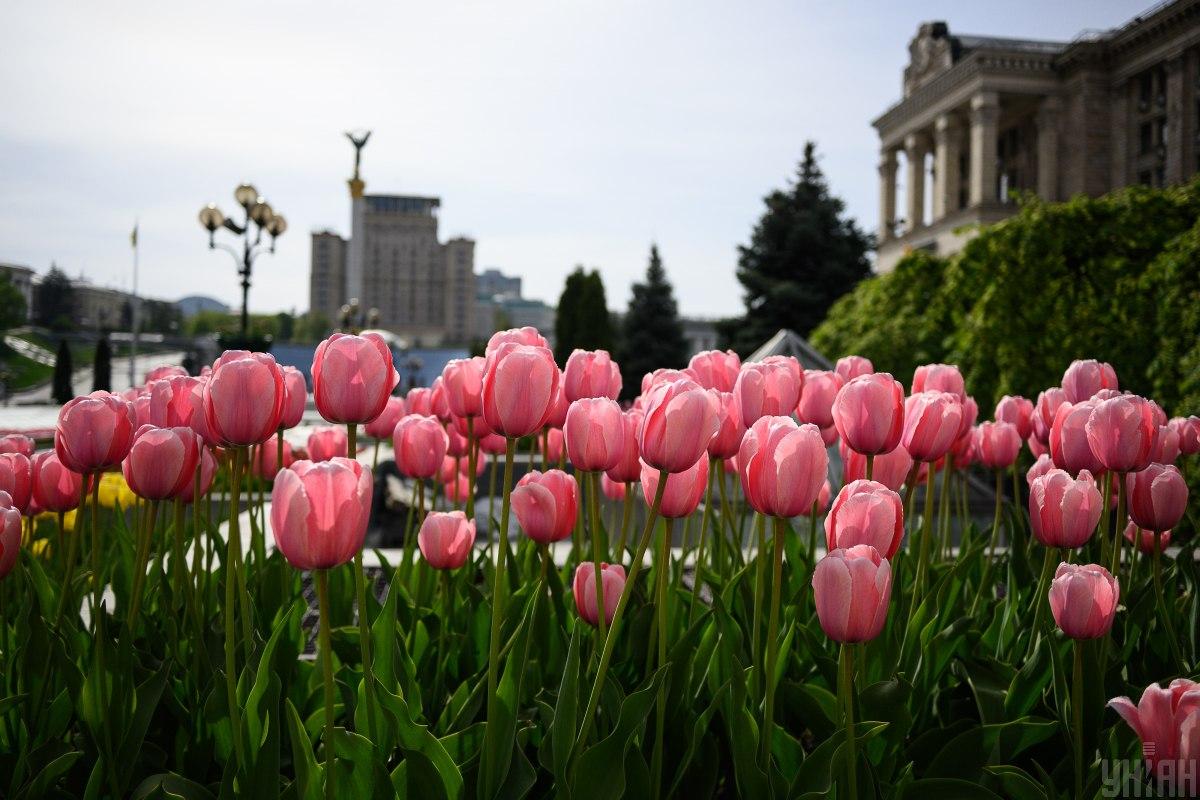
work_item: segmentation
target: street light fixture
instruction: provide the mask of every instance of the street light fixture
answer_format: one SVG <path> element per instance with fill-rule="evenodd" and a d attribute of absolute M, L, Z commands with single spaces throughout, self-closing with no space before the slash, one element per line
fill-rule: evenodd
<path fill-rule="evenodd" d="M 242 208 L 244 216 L 241 225 L 229 218 L 213 203 L 206 204 L 199 213 L 200 224 L 209 233 L 209 249 L 223 249 L 232 255 L 237 265 L 242 287 L 242 304 L 240 328 L 243 345 L 249 340 L 248 307 L 248 294 L 253 263 L 256 257 L 263 252 L 275 253 L 275 240 L 287 230 L 287 220 L 272 208 L 252 184 L 243 183 L 235 188 L 233 195 L 236 202 Z M 215 241 L 215 233 L 221 227 L 242 238 L 241 253 L 236 248 Z M 268 245 L 263 243 L 264 231 L 269 239 Z"/>

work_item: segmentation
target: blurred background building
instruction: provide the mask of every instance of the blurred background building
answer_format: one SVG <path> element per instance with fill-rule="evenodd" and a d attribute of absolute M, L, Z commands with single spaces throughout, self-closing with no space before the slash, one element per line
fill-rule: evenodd
<path fill-rule="evenodd" d="M 1116 30 L 1084 32 L 1068 43 L 953 34 L 945 22 L 922 23 L 909 45 L 910 61 L 903 74 L 903 98 L 872 122 L 880 137 L 880 219 L 877 270 L 887 272 L 906 251 L 920 248 L 943 255 L 957 251 L 971 234 L 969 225 L 999 221 L 1014 211 L 1013 193 L 1028 191 L 1053 202 L 1081 193 L 1095 196 L 1132 183 L 1160 186 L 1186 181 L 1200 168 L 1200 0 L 1179 0 L 1160 4 Z"/>

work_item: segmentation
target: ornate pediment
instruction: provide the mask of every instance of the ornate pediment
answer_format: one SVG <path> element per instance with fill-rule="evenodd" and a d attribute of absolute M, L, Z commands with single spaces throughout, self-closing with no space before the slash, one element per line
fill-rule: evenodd
<path fill-rule="evenodd" d="M 916 35 L 909 43 L 910 62 L 904 71 L 904 96 L 907 97 L 922 85 L 953 66 L 954 56 L 953 40 L 949 33 L 948 25 L 944 22 L 927 22 L 921 24 Z"/>

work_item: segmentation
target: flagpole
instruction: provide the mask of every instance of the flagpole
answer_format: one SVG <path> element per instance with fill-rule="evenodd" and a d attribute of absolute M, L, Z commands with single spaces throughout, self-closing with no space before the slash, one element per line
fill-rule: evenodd
<path fill-rule="evenodd" d="M 131 387 L 136 387 L 138 383 L 136 377 L 136 362 L 139 340 L 140 314 L 140 301 L 138 297 L 138 222 L 135 220 L 135 227 L 131 238 L 133 251 L 133 278 L 131 304 L 131 324 L 132 332 L 129 362 L 129 378 Z"/>

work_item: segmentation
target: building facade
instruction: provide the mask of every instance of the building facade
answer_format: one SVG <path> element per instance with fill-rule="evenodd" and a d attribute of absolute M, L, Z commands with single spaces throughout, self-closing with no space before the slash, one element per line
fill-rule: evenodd
<path fill-rule="evenodd" d="M 439 198 L 402 195 L 368 195 L 357 171 L 349 183 L 351 198 L 351 234 L 348 240 L 331 231 L 313 232 L 310 277 L 310 308 L 339 325 L 343 304 L 357 305 L 363 318 L 373 326 L 390 331 L 414 345 L 434 346 L 469 343 L 473 335 L 475 312 L 474 240 L 461 237 L 440 241 L 438 230 Z"/>
<path fill-rule="evenodd" d="M 0 262 L 0 274 L 6 277 L 22 295 L 25 305 L 25 319 L 29 318 L 32 314 L 34 299 L 33 291 L 34 281 L 34 270 L 26 266 L 17 264 Z"/>
<path fill-rule="evenodd" d="M 1048 201 L 1063 200 L 1077 194 L 1097 195 L 1134 183 L 1161 186 L 1187 181 L 1200 167 L 1200 0 L 1165 2 L 1116 30 L 1084 33 L 1069 43 L 952 34 L 946 22 L 923 23 L 909 45 L 910 61 L 903 74 L 903 99 L 872 122 L 880 137 L 880 220 L 877 271 L 889 271 L 905 253 L 919 248 L 943 255 L 957 251 L 972 233 L 972 226 L 999 221 L 1015 212 L 1014 192 L 1031 192 Z"/>
<path fill-rule="evenodd" d="M 524 298 L 522 294 L 522 278 L 508 275 L 495 268 L 490 268 L 475 276 L 475 310 L 474 335 L 477 340 L 487 340 L 494 332 L 514 327 L 536 327 L 553 346 L 553 335 L 555 320 L 555 308 L 539 300 Z"/>

